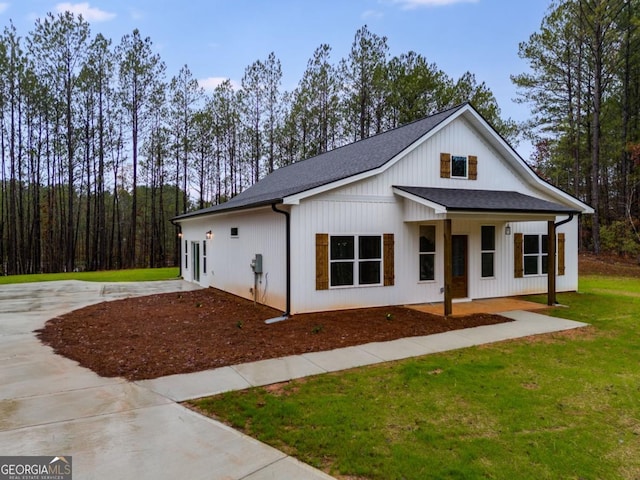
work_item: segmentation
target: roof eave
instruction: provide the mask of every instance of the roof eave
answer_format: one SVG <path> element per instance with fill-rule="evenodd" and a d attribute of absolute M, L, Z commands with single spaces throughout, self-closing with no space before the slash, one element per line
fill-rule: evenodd
<path fill-rule="evenodd" d="M 223 214 L 244 210 L 248 210 L 268 206 L 275 204 L 283 204 L 283 198 L 276 198 L 247 204 L 245 205 L 234 206 L 227 208 L 222 208 L 211 211 L 206 211 L 200 210 L 193 212 L 180 215 L 172 218 L 171 222 L 181 222 L 179 221 L 205 216 Z"/>

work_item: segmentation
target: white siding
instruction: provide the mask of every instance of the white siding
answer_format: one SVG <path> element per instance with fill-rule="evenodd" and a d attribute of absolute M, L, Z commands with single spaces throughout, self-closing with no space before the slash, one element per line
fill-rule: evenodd
<path fill-rule="evenodd" d="M 285 309 L 286 271 L 286 252 L 285 219 L 284 215 L 272 212 L 270 208 L 260 210 L 213 216 L 199 217 L 182 223 L 183 238 L 182 247 L 186 238 L 190 246 L 192 240 L 205 240 L 205 233 L 211 229 L 214 238 L 208 241 L 207 254 L 207 272 L 201 275 L 199 284 L 206 287 L 210 286 L 221 289 L 245 298 L 253 299 L 254 273 L 250 266 L 252 260 L 257 252 L 263 255 L 263 274 L 258 276 L 257 295 L 258 303 L 263 303 L 279 309 Z M 183 264 L 183 276 L 186 280 L 193 281 L 191 258 L 189 258 L 189 267 L 186 271 Z M 235 238 L 231 236 L 231 227 L 238 228 L 239 235 Z"/>

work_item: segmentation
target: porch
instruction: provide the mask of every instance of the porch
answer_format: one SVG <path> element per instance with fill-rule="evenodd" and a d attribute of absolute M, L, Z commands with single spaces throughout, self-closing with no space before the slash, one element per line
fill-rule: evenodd
<path fill-rule="evenodd" d="M 564 275 L 564 233 L 561 234 L 561 249 L 557 248 L 556 228 L 571 221 L 579 211 L 560 204 L 512 191 L 476 190 L 394 186 L 394 193 L 404 198 L 404 221 L 419 224 L 430 222 L 442 224 L 443 252 L 442 269 L 444 302 L 428 305 L 428 312 L 446 316 L 537 309 L 545 306 L 511 304 L 497 298 L 485 304 L 485 300 L 470 302 L 464 300 L 475 295 L 470 292 L 470 284 L 480 278 L 500 278 L 503 283 L 507 278 L 505 267 L 509 264 L 502 262 L 502 271 L 497 274 L 495 270 L 496 252 L 507 253 L 506 258 L 512 259 L 510 278 L 515 279 L 523 278 L 525 273 L 530 276 L 547 277 L 546 286 L 549 307 L 556 304 L 556 275 Z M 531 235 L 536 245 L 523 244 L 523 234 L 514 232 L 512 245 L 507 245 L 503 240 L 499 249 L 495 231 L 504 230 L 506 236 L 512 235 L 510 222 L 543 222 L 547 223 L 546 236 L 542 232 Z M 487 223 L 486 235 L 483 226 L 479 237 L 476 233 L 475 246 L 476 263 L 482 265 L 482 271 L 470 276 L 470 233 L 453 225 L 471 219 Z M 509 291 L 505 287 L 499 291 L 485 292 L 477 296 L 496 296 Z M 426 237 L 425 245 L 433 245 L 436 239 Z M 566 219 L 556 222 L 558 215 L 567 215 Z M 465 303 L 456 303 L 462 299 Z"/>
<path fill-rule="evenodd" d="M 458 317 L 481 313 L 496 314 L 504 312 L 518 310 L 529 311 L 544 310 L 550 306 L 534 302 L 528 301 L 513 297 L 502 297 L 498 298 L 481 299 L 469 301 L 453 301 L 451 317 Z M 406 307 L 423 312 L 440 316 L 445 316 L 444 307 L 443 302 L 434 303 L 406 305 Z"/>

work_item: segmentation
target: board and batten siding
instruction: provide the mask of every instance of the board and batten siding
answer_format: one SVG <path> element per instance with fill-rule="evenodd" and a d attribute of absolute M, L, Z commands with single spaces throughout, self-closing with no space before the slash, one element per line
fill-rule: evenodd
<path fill-rule="evenodd" d="M 339 190 L 341 195 L 368 196 L 392 195 L 392 186 L 424 186 L 442 188 L 474 189 L 515 191 L 551 201 L 558 201 L 545 192 L 540 191 L 524 181 L 481 135 L 463 118 L 457 119 L 416 147 L 396 163 L 381 174 L 347 186 Z M 477 179 L 441 178 L 441 157 L 442 153 L 477 157 Z"/>
<path fill-rule="evenodd" d="M 258 276 L 257 301 L 275 308 L 285 310 L 286 272 L 286 235 L 284 215 L 272 212 L 270 207 L 253 211 L 202 217 L 182 221 L 183 240 L 190 242 L 196 239 L 205 240 L 205 232 L 211 230 L 213 235 L 208 244 L 207 253 L 207 275 L 201 275 L 199 284 L 205 287 L 212 287 L 221 289 L 242 297 L 253 300 L 254 274 L 250 266 L 255 254 L 263 254 L 263 274 Z M 192 280 L 192 274 L 183 268 L 183 277 L 188 280 Z M 231 237 L 231 228 L 238 228 L 238 237 Z"/>
<path fill-rule="evenodd" d="M 322 195 L 317 199 L 309 199 L 292 208 L 292 313 L 300 313 L 312 311 L 390 305 L 398 304 L 398 282 L 404 274 L 401 254 L 402 244 L 398 241 L 404 226 L 402 219 L 402 205 L 392 197 L 384 198 L 358 199 L 354 198 L 335 200 L 330 195 L 322 199 Z M 394 235 L 394 285 L 383 285 L 385 279 L 381 277 L 381 285 L 318 289 L 316 279 L 316 234 L 341 235 L 382 235 L 390 233 Z M 384 258 L 381 270 L 384 271 Z"/>
<path fill-rule="evenodd" d="M 296 217 L 293 244 L 298 246 L 293 251 L 293 313 L 300 313 L 325 309 L 357 308 L 365 305 L 374 306 L 416 304 L 442 301 L 444 251 L 443 225 L 441 221 L 423 222 L 403 222 L 400 214 L 402 199 L 397 204 L 380 202 L 367 202 L 305 201 L 294 210 L 305 213 Z M 547 292 L 547 275 L 541 275 L 514 278 L 513 238 L 515 233 L 544 235 L 547 231 L 547 222 L 509 222 L 488 218 L 476 219 L 453 219 L 451 232 L 455 235 L 468 235 L 468 298 L 477 299 Z M 315 260 L 316 233 L 341 234 L 381 234 L 390 231 L 395 227 L 394 236 L 395 281 L 393 286 L 340 287 L 317 290 Z M 419 281 L 419 228 L 420 224 L 436 226 L 435 278 L 431 281 Z M 481 229 L 482 225 L 493 225 L 496 229 L 494 276 L 490 278 L 481 278 Z M 577 287 L 577 256 L 567 251 L 565 274 L 557 277 L 557 291 L 575 291 Z M 575 219 L 570 223 L 559 228 L 557 233 L 564 233 L 567 245 L 575 244 Z M 330 218 L 337 214 L 341 219 L 336 227 L 332 227 Z M 505 235 L 505 229 L 508 222 L 511 228 L 512 235 Z"/>

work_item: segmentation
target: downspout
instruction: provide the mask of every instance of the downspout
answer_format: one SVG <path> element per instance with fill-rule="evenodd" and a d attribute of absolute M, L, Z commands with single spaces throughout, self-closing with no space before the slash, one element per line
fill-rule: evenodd
<path fill-rule="evenodd" d="M 290 317 L 291 303 L 291 230 L 290 213 L 284 210 L 279 210 L 274 202 L 271 206 L 274 212 L 285 215 L 286 223 L 286 306 L 285 311 L 282 316 L 266 320 L 265 323 L 269 324 L 285 320 Z"/>
<path fill-rule="evenodd" d="M 555 271 L 556 267 L 556 233 L 558 227 L 567 223 L 571 222 L 574 217 L 574 213 L 570 212 L 568 218 L 556 223 L 549 221 L 548 224 L 548 253 L 551 258 L 549 262 L 549 271 L 547 275 L 547 303 L 549 306 L 553 306 L 557 304 L 556 293 L 556 275 Z"/>

